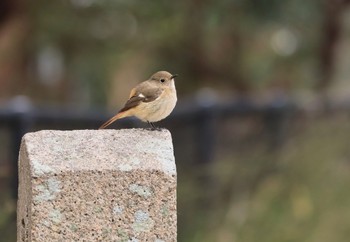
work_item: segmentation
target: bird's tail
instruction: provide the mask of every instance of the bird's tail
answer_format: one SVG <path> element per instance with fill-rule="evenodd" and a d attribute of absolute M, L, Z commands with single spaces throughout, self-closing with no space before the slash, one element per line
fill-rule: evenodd
<path fill-rule="evenodd" d="M 99 127 L 99 129 L 103 129 L 105 128 L 117 120 L 125 117 L 129 116 L 125 110 L 124 112 L 120 112 L 118 113 L 103 124 Z"/>

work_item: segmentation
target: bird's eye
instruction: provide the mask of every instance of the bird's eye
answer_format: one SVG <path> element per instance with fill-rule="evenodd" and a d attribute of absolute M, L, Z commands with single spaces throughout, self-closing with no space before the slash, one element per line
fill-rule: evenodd
<path fill-rule="evenodd" d="M 160 79 L 160 82 L 164 83 L 165 81 L 165 79 Z"/>

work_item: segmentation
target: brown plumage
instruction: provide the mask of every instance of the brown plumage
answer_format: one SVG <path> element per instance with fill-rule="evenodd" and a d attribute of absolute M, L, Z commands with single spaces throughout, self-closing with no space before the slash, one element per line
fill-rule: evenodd
<path fill-rule="evenodd" d="M 122 109 L 114 116 L 102 125 L 99 129 L 103 129 L 105 128 L 117 120 L 125 117 L 134 116 L 145 122 L 148 122 L 154 129 L 153 123 L 162 120 L 170 114 L 175 107 L 177 99 L 174 78 L 178 75 L 172 75 L 168 72 L 164 71 L 159 71 L 151 76 L 149 79 L 139 84 L 131 90 L 128 101 L 127 101 Z"/>

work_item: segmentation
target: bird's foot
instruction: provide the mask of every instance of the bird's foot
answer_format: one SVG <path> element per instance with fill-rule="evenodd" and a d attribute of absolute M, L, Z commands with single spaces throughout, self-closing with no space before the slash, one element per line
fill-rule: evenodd
<path fill-rule="evenodd" d="M 153 123 L 148 121 L 148 123 L 150 126 L 149 130 L 154 131 L 161 131 L 162 129 L 163 128 L 156 127 Z"/>

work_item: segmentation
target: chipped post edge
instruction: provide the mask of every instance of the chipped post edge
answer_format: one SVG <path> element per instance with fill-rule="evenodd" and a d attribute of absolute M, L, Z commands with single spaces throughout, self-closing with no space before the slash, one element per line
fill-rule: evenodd
<path fill-rule="evenodd" d="M 25 143 L 26 142 L 25 135 L 24 135 L 21 142 L 18 160 L 18 190 L 17 213 L 17 241 L 23 242 L 26 241 L 31 241 L 31 235 L 29 231 L 31 230 L 31 212 L 30 214 L 31 208 L 31 204 L 26 201 L 30 201 L 32 196 L 30 187 L 32 186 L 30 172 L 28 172 L 30 169 L 28 158 L 28 154 Z"/>

